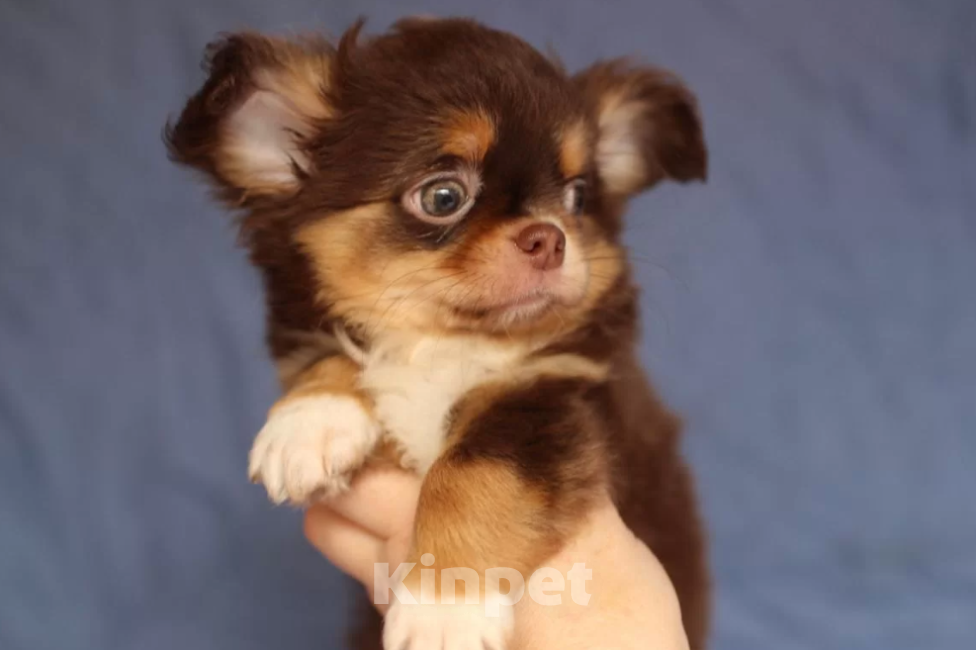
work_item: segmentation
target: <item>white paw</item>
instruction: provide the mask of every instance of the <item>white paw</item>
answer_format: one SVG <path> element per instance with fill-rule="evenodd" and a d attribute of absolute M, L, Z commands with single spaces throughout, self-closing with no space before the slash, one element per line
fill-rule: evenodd
<path fill-rule="evenodd" d="M 383 636 L 384 650 L 505 650 L 508 638 L 513 626 L 511 607 L 501 606 L 499 616 L 487 617 L 484 604 L 475 605 L 457 604 L 452 605 L 436 604 L 403 604 L 395 599 L 385 617 Z"/>
<path fill-rule="evenodd" d="M 352 473 L 359 468 L 375 444 L 379 434 L 379 428 L 369 414 L 354 397 L 342 395 L 323 395 L 295 398 L 272 410 L 267 422 L 256 438 L 249 457 L 249 474 L 252 480 L 264 484 L 272 501 L 278 504 L 289 502 L 297 505 L 337 494 L 348 488 Z"/>

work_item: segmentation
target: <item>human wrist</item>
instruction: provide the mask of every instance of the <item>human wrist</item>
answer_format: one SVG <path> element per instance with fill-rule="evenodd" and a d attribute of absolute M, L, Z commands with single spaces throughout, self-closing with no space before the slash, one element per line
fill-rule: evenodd
<path fill-rule="evenodd" d="M 576 649 L 613 648 L 617 650 L 642 649 L 687 650 L 688 644 L 682 624 L 680 609 L 675 591 L 659 561 L 627 528 L 610 500 L 606 499 L 595 507 L 573 539 L 542 565 L 571 577 L 574 567 L 585 566 L 589 576 L 585 583 L 586 598 L 578 598 L 565 589 L 560 605 L 546 606 L 524 597 L 517 607 L 517 625 L 513 648 L 561 647 L 570 650 Z"/>

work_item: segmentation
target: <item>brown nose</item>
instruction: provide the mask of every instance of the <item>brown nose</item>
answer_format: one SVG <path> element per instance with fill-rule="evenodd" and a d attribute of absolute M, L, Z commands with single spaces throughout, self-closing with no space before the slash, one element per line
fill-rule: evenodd
<path fill-rule="evenodd" d="M 517 246 L 529 256 L 530 262 L 534 267 L 540 270 L 549 270 L 557 268 L 563 264 L 566 241 L 563 231 L 554 225 L 547 223 L 537 223 L 524 228 L 515 239 Z"/>

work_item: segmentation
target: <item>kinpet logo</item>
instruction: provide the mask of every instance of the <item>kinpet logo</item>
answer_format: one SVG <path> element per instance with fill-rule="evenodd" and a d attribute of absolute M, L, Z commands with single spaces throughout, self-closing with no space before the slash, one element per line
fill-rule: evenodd
<path fill-rule="evenodd" d="M 390 594 L 397 601 L 405 605 L 452 605 L 462 601 L 465 605 L 478 605 L 484 601 L 487 616 L 500 616 L 499 598 L 484 598 L 485 592 L 508 597 L 503 599 L 514 605 L 528 592 L 530 598 L 540 605 L 552 607 L 562 604 L 568 586 L 570 600 L 579 605 L 588 605 L 591 597 L 586 590 L 586 581 L 593 579 L 593 573 L 583 562 L 577 562 L 565 575 L 551 567 L 541 567 L 530 576 L 527 585 L 523 575 L 515 569 L 503 567 L 490 568 L 482 575 L 470 568 L 458 567 L 440 570 L 419 567 L 413 562 L 403 562 L 391 574 L 389 563 L 382 562 L 373 565 L 373 603 L 377 605 L 391 605 Z M 402 582 L 414 571 L 420 571 L 420 594 L 415 596 Z M 434 555 L 426 553 L 419 558 L 423 567 L 434 565 Z"/>

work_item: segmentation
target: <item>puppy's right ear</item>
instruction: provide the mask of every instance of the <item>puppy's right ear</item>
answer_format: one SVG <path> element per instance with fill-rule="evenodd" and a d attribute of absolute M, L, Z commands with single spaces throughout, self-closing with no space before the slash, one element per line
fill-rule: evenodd
<path fill-rule="evenodd" d="M 290 195 L 299 189 L 303 180 L 313 171 L 313 160 L 307 145 L 319 126 L 333 114 L 327 101 L 335 49 L 324 40 L 284 41 L 253 34 L 234 34 L 208 45 L 204 65 L 209 76 L 203 87 L 190 99 L 175 125 L 168 122 L 163 136 L 172 160 L 206 172 L 216 185 L 219 195 L 233 204 L 242 205 L 254 198 L 272 198 Z"/>

